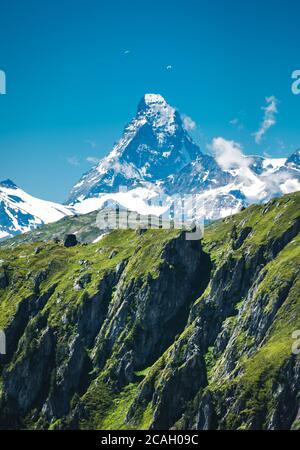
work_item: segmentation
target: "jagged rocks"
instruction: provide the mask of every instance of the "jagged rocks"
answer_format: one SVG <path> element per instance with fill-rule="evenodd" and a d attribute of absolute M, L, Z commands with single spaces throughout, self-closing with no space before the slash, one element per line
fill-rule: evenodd
<path fill-rule="evenodd" d="M 86 273 L 79 278 L 75 280 L 74 285 L 74 289 L 77 290 L 84 289 L 91 281 L 91 275 L 90 273 Z"/>
<path fill-rule="evenodd" d="M 46 280 L 49 271 L 49 267 L 45 269 L 41 270 L 34 275 L 33 280 L 34 290 L 35 292 L 39 292 L 39 289 L 42 282 Z"/>
<path fill-rule="evenodd" d="M 241 247 L 241 246 L 250 233 L 251 233 L 252 229 L 251 227 L 244 227 L 240 232 L 238 236 L 236 235 L 236 231 L 234 235 L 234 240 L 232 244 L 233 251 L 234 250 L 236 250 Z"/>
<path fill-rule="evenodd" d="M 280 371 L 272 387 L 274 407 L 272 413 L 268 419 L 267 428 L 272 430 L 281 429 L 300 429 L 299 417 L 300 409 L 300 401 L 299 397 L 300 385 L 300 362 L 296 355 L 292 355 Z"/>
<path fill-rule="evenodd" d="M 41 328 L 41 323 L 34 326 L 32 322 L 32 327 L 30 326 L 19 344 L 23 350 L 19 358 L 11 368 L 7 368 L 3 373 L 3 382 L 6 395 L 10 402 L 14 407 L 10 412 L 10 416 L 15 416 L 17 411 L 21 414 L 25 414 L 38 398 L 40 394 L 45 388 L 49 380 L 54 354 L 53 352 L 55 339 L 51 328 Z"/>
<path fill-rule="evenodd" d="M 118 252 L 115 250 L 114 250 L 110 253 L 109 258 L 110 259 L 114 258 L 117 254 Z"/>
<path fill-rule="evenodd" d="M 146 281 L 138 280 L 127 280 L 122 276 L 115 292 L 114 301 L 109 312 L 109 316 L 99 337 L 99 347 L 96 352 L 95 359 L 101 367 L 104 348 L 110 353 L 114 347 L 114 360 L 110 369 L 113 378 L 118 380 L 119 385 L 129 377 L 125 373 L 127 362 L 123 364 L 123 357 L 129 352 L 133 359 L 131 366 L 136 370 L 152 363 L 172 342 L 174 338 L 183 328 L 188 317 L 189 307 L 206 286 L 209 278 L 209 257 L 202 251 L 200 242 L 185 240 L 185 233 L 181 233 L 177 238 L 168 242 L 163 249 L 159 277 L 153 278 L 148 272 Z M 131 338 L 121 339 L 125 332 Z"/>

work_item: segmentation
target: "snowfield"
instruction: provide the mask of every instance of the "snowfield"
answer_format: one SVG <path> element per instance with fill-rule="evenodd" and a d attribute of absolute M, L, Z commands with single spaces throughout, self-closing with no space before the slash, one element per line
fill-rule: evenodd
<path fill-rule="evenodd" d="M 55 222 L 66 216 L 70 216 L 74 214 L 74 210 L 70 207 L 36 198 L 28 194 L 8 180 L 0 183 L 0 239 L 8 237 L 12 235 L 26 232 L 47 223 Z"/>

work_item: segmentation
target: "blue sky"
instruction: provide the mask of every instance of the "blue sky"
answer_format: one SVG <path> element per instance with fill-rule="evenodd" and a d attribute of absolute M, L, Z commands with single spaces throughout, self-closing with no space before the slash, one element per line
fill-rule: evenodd
<path fill-rule="evenodd" d="M 254 0 L 250 1 L 224 0 L 123 1 L 77 0 L 28 1 L 0 0 L 0 68 L 7 73 L 7 94 L 0 96 L 0 179 L 10 178 L 33 195 L 57 201 L 64 201 L 70 188 L 91 165 L 86 158 L 104 156 L 120 136 L 125 125 L 135 113 L 137 104 L 142 95 L 147 92 L 161 93 L 169 103 L 193 119 L 198 127 L 191 132 L 204 150 L 214 137 L 220 136 L 240 142 L 246 154 L 267 154 L 277 157 L 286 156 L 300 147 L 300 97 L 291 93 L 291 73 L 300 67 L 299 36 L 300 4 L 298 0 Z M 274 114 L 275 124 L 268 129 L 258 144 L 252 134 L 258 131 L 265 113 L 261 108 L 266 105 L 265 98 L 271 96 L 278 98 L 278 113 Z"/>

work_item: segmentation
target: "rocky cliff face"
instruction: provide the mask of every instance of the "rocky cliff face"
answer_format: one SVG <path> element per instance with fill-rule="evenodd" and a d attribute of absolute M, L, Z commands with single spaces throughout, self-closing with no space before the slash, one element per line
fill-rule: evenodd
<path fill-rule="evenodd" d="M 262 206 L 253 206 L 232 217 L 216 222 L 208 227 L 201 242 L 186 240 L 183 232 L 176 230 L 114 231 L 96 243 L 68 248 L 56 241 L 22 243 L 0 250 L 0 328 L 6 331 L 7 355 L 1 355 L 0 428 L 89 428 L 110 429 L 131 428 L 176 429 L 266 429 L 299 428 L 300 407 L 299 400 L 300 367 L 299 358 L 292 350 L 294 331 L 300 330 L 299 275 L 300 251 L 300 193 L 288 195 Z"/>

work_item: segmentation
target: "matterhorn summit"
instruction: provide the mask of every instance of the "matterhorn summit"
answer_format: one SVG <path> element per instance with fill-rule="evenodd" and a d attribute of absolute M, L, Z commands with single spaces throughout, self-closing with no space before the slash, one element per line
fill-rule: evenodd
<path fill-rule="evenodd" d="M 191 194 L 201 196 L 203 207 L 198 213 L 207 220 L 212 220 L 232 214 L 251 203 L 268 201 L 272 197 L 300 189 L 299 150 L 289 158 L 264 158 L 260 156 L 242 156 L 234 165 L 234 170 L 222 164 L 222 158 L 216 158 L 210 154 L 203 153 L 185 128 L 180 113 L 165 100 L 161 94 L 148 93 L 143 96 L 138 105 L 136 115 L 125 128 L 123 134 L 107 156 L 81 178 L 71 191 L 68 202 L 79 213 L 85 213 L 101 208 L 112 202 L 145 215 L 154 212 L 147 207 L 155 198 L 162 195 L 170 197 Z M 224 139 L 220 138 L 215 141 L 224 144 Z M 238 167 L 242 158 L 244 167 Z"/>
<path fill-rule="evenodd" d="M 101 160 L 99 164 L 86 174 L 82 178 L 74 187 L 70 193 L 69 202 L 74 203 L 94 196 L 100 193 L 117 192 L 121 184 L 131 188 L 143 185 L 147 182 L 157 182 L 177 173 L 189 163 L 201 155 L 201 151 L 184 128 L 180 115 L 174 108 L 170 106 L 160 94 L 145 94 L 139 103 L 136 115 L 125 128 L 122 136 L 107 157 Z"/>

